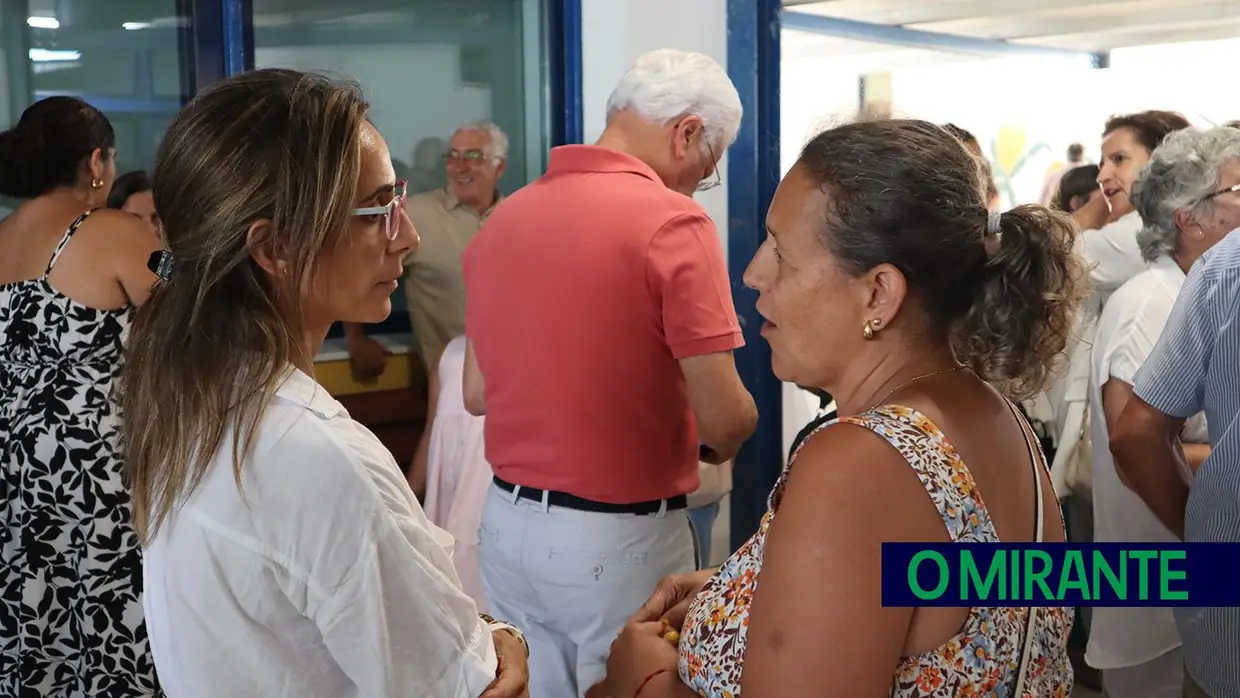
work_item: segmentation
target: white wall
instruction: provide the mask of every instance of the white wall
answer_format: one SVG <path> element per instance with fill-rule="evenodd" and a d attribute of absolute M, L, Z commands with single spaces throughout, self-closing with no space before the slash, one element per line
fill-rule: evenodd
<path fill-rule="evenodd" d="M 605 109 L 607 100 L 617 81 L 640 54 L 650 50 L 668 48 L 700 52 L 710 56 L 726 67 L 727 41 L 727 3 L 723 0 L 582 0 L 583 89 L 584 135 L 586 143 L 592 143 L 602 133 L 606 119 Z M 725 254 L 727 250 L 727 194 L 729 182 L 726 153 L 719 162 L 723 185 L 697 195 L 697 199 L 712 217 L 718 227 Z"/>
<path fill-rule="evenodd" d="M 352 77 L 363 85 L 366 98 L 372 105 L 372 118 L 387 142 L 393 157 L 411 164 L 415 145 L 424 138 L 437 137 L 446 140 L 457 124 L 468 120 L 493 118 L 490 87 L 465 85 L 459 83 L 459 45 L 405 45 L 352 46 L 257 47 L 255 64 L 259 66 L 321 71 Z M 510 139 L 519 139 L 522 134 L 512 133 Z"/>
<path fill-rule="evenodd" d="M 780 117 L 781 173 L 785 173 L 792 167 L 804 146 L 811 138 L 829 127 L 852 121 L 857 115 L 860 104 L 860 81 L 863 74 L 835 56 L 819 57 L 815 56 L 793 57 L 784 56 L 781 61 Z"/>

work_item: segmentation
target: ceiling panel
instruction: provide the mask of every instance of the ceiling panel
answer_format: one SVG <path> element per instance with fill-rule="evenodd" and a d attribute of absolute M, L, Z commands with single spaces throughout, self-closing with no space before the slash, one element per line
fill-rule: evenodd
<path fill-rule="evenodd" d="M 1114 6 L 1127 4 L 1132 0 L 1042 0 L 1038 2 L 1015 0 L 935 0 L 931 1 L 889 0 L 830 0 L 825 2 L 805 3 L 793 7 L 796 11 L 884 24 L 905 25 L 971 19 L 982 17 L 1002 18 L 1026 15 L 1035 9 L 1042 10 L 1078 8 L 1084 5 L 1097 6 Z M 1173 5 L 1175 0 L 1162 0 Z"/>
<path fill-rule="evenodd" d="M 1226 21 L 1197 22 L 1163 26 L 1126 27 L 1103 34 L 1095 33 L 1084 33 L 1015 39 L 1015 43 L 1025 43 L 1039 45 L 1053 45 L 1068 49 L 1092 52 L 1103 52 L 1118 48 L 1199 41 L 1218 40 L 1240 37 L 1240 17 Z M 1185 65 L 1186 70 L 1195 69 Z"/>
<path fill-rule="evenodd" d="M 829 0 L 816 2 L 784 2 L 787 10 L 970 37 L 1016 41 L 1025 44 L 1097 52 L 1128 46 L 1226 38 L 1240 35 L 1240 2 L 1232 0 L 871 0 Z"/>
<path fill-rule="evenodd" d="M 961 20 L 915 24 L 912 28 L 940 32 L 990 38 L 1017 38 L 1066 36 L 1089 33 L 1100 34 L 1120 34 L 1159 28 L 1170 30 L 1230 21 L 1240 18 L 1240 1 L 1223 5 L 1214 0 L 1208 2 L 1185 0 L 1176 5 L 1166 6 L 1159 0 L 1127 3 L 1131 8 L 1118 5 L 1077 7 L 1049 11 L 1042 8 L 1024 15 L 1000 17 L 983 17 Z"/>

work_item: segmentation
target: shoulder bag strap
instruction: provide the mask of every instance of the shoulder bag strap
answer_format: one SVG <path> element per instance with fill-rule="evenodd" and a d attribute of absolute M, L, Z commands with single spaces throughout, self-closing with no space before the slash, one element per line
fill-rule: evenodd
<path fill-rule="evenodd" d="M 1043 543 L 1044 513 L 1044 501 L 1042 475 L 1040 466 L 1041 453 L 1024 418 L 1009 400 L 1008 404 L 1025 437 L 1029 452 L 1035 490 L 1035 543 Z M 1035 631 L 1037 607 L 1028 607 L 1021 652 L 1018 667 L 1014 698 L 1024 698 Z"/>

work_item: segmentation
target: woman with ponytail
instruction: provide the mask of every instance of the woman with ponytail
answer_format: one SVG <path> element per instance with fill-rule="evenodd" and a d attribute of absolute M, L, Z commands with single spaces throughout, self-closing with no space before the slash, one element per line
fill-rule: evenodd
<path fill-rule="evenodd" d="M 902 608 L 883 606 L 882 543 L 904 541 L 955 543 L 1063 541 L 1064 528 L 1041 450 L 1014 403 L 1040 390 L 1065 342 L 1083 290 L 1083 267 L 1073 251 L 1074 225 L 1065 215 L 1028 205 L 1001 214 L 989 209 L 973 157 L 946 129 L 918 120 L 860 122 L 829 130 L 813 139 L 779 186 L 765 220 L 768 236 L 745 272 L 744 283 L 756 290 L 774 372 L 781 381 L 821 388 L 835 398 L 840 418 L 821 426 L 803 442 L 778 480 L 760 530 L 717 570 L 665 580 L 613 645 L 607 680 L 595 695 L 657 698 L 744 696 L 897 696 L 903 698 L 971 695 L 1068 696 L 1073 680 L 1066 647 L 1072 619 L 1070 608 Z"/>

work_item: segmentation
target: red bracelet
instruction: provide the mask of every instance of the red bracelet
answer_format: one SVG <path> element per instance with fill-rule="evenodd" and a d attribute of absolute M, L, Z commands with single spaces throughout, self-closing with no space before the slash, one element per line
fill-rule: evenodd
<path fill-rule="evenodd" d="M 652 680 L 661 675 L 671 671 L 667 669 L 663 669 L 655 672 L 646 678 L 639 686 L 634 694 L 634 698 L 638 698 L 642 692 L 652 681 Z"/>

